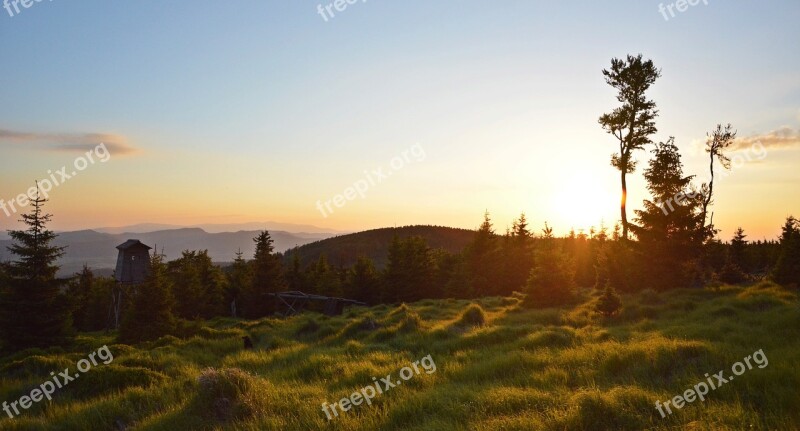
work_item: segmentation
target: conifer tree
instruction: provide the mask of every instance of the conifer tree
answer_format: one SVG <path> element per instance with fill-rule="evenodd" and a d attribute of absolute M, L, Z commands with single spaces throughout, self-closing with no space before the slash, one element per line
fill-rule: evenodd
<path fill-rule="evenodd" d="M 525 215 L 523 212 L 518 219 L 514 221 L 510 234 L 504 244 L 505 249 L 503 262 L 505 268 L 501 288 L 496 293 L 503 295 L 509 295 L 514 291 L 521 290 L 525 285 L 526 281 L 534 262 L 532 243 L 532 234 L 528 228 L 528 223 Z"/>
<path fill-rule="evenodd" d="M 200 312 L 202 297 L 201 285 L 199 275 L 195 264 L 196 252 L 185 250 L 182 254 L 181 258 L 168 263 L 167 266 L 173 286 L 173 295 L 175 299 L 175 307 L 174 311 L 176 316 L 183 319 L 195 319 L 200 316 Z"/>
<path fill-rule="evenodd" d="M 148 273 L 144 283 L 140 284 L 133 293 L 133 300 L 120 326 L 119 341 L 125 343 L 132 343 L 153 340 L 173 332 L 176 322 L 173 314 L 174 300 L 170 283 L 162 256 L 154 252 L 150 258 L 148 265 Z"/>
<path fill-rule="evenodd" d="M 273 311 L 272 300 L 266 293 L 275 293 L 287 290 L 280 256 L 274 253 L 273 241 L 268 231 L 262 231 L 254 240 L 256 247 L 254 258 L 250 263 L 253 276 L 250 284 L 242 293 L 242 313 L 244 317 L 252 319 L 262 317 Z"/>
<path fill-rule="evenodd" d="M 531 306 L 538 307 L 548 307 L 565 305 L 574 299 L 575 293 L 574 265 L 555 240 L 552 228 L 545 223 L 541 239 L 537 240 L 537 246 L 535 252 L 535 263 L 527 282 L 526 289 L 527 296 L 526 303 Z"/>
<path fill-rule="evenodd" d="M 75 278 L 69 283 L 68 290 L 68 294 L 72 308 L 72 322 L 74 327 L 81 331 L 89 331 L 89 325 L 90 302 L 95 284 L 95 278 L 93 273 L 87 265 L 84 265 L 80 273 L 75 274 Z"/>
<path fill-rule="evenodd" d="M 693 192 L 691 186 L 692 176 L 684 176 L 680 153 L 674 143 L 674 138 L 670 138 L 667 142 L 658 143 L 653 151 L 654 156 L 645 172 L 648 188 L 653 200 L 644 200 L 644 210 L 636 210 L 636 224 L 630 227 L 639 240 L 637 244 L 642 271 L 648 284 L 659 290 L 680 287 L 687 287 L 699 277 L 699 258 L 707 232 L 702 223 L 701 207 L 703 198 L 702 194 Z M 678 204 L 667 211 L 655 202 L 668 202 L 673 200 Z"/>
<path fill-rule="evenodd" d="M 745 266 L 745 248 L 747 244 L 746 237 L 743 230 L 740 226 L 735 232 L 727 251 L 726 261 L 721 270 L 719 276 L 722 282 L 734 284 L 744 282 L 747 278 L 744 270 Z"/>
<path fill-rule="evenodd" d="M 498 281 L 501 277 L 500 270 L 501 265 L 500 256 L 500 245 L 491 220 L 488 211 L 484 215 L 484 220 L 476 232 L 473 241 L 467 248 L 466 252 L 468 268 L 471 272 L 471 284 L 477 295 L 486 295 L 497 294 L 501 290 L 498 286 Z"/>
<path fill-rule="evenodd" d="M 607 284 L 604 289 L 602 295 L 597 300 L 595 304 L 595 309 L 605 317 L 610 317 L 618 313 L 622 305 L 622 299 L 616 292 L 611 285 Z"/>
<path fill-rule="evenodd" d="M 250 286 L 252 282 L 252 269 L 244 258 L 241 250 L 238 250 L 233 263 L 228 273 L 228 281 L 226 293 L 226 299 L 230 309 L 231 317 L 237 317 L 240 313 L 238 309 L 241 303 L 241 298 L 242 292 Z"/>
<path fill-rule="evenodd" d="M 782 233 L 780 241 L 780 253 L 776 264 L 772 272 L 772 278 L 779 283 L 788 286 L 792 285 L 796 287 L 800 286 L 800 221 L 792 216 L 787 219 L 782 229 Z"/>
<path fill-rule="evenodd" d="M 378 271 L 376 269 L 372 260 L 364 256 L 360 256 L 354 265 L 348 270 L 347 277 L 346 297 L 364 302 L 368 304 L 376 304 L 379 298 L 380 278 Z"/>
<path fill-rule="evenodd" d="M 46 228 L 52 216 L 44 212 L 43 205 L 48 200 L 40 196 L 37 183 L 35 195 L 29 197 L 31 208 L 30 213 L 22 215 L 21 221 L 28 229 L 8 231 L 14 243 L 7 249 L 17 257 L 7 267 L 7 279 L 8 285 L 0 297 L 0 328 L 5 349 L 21 349 L 29 347 L 47 347 L 67 341 L 72 334 L 69 301 L 60 293 L 61 281 L 55 278 L 59 268 L 55 262 L 64 254 L 64 248 L 52 244 L 57 235 Z"/>

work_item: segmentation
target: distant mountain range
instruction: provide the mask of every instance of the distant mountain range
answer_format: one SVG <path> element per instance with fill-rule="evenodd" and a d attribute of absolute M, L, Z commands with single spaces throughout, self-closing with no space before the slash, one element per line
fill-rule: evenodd
<path fill-rule="evenodd" d="M 183 250 L 208 250 L 211 257 L 215 262 L 229 262 L 233 260 L 237 251 L 241 250 L 247 258 L 251 258 L 255 250 L 253 239 L 265 226 L 257 230 L 241 230 L 234 232 L 220 232 L 212 233 L 200 228 L 188 228 L 146 231 L 145 227 L 158 225 L 140 225 L 141 229 L 119 233 L 109 233 L 96 230 L 86 230 L 67 232 L 59 232 L 55 245 L 68 247 L 59 262 L 60 267 L 59 276 L 68 276 L 80 270 L 84 264 L 103 275 L 109 275 L 116 264 L 117 254 L 116 246 L 130 239 L 138 239 L 152 247 L 156 247 L 166 255 L 167 259 L 177 259 Z M 282 251 L 333 236 L 331 232 L 307 232 L 293 233 L 277 230 L 270 230 L 276 251 Z M 12 260 L 13 256 L 6 250 L 12 241 L 6 236 L 0 242 L 0 261 Z"/>
<path fill-rule="evenodd" d="M 204 225 L 211 231 L 198 227 L 170 229 L 159 229 L 170 225 L 144 224 L 115 228 L 105 228 L 65 232 L 59 232 L 55 245 L 68 247 L 59 262 L 61 269 L 58 275 L 64 278 L 80 271 L 85 263 L 99 275 L 110 276 L 116 263 L 117 253 L 116 246 L 130 239 L 137 239 L 165 254 L 168 260 L 179 258 L 183 250 L 208 250 L 213 261 L 218 263 L 231 262 L 240 249 L 246 258 L 251 259 L 255 250 L 253 239 L 262 229 L 268 229 L 274 241 L 275 251 L 284 252 L 287 261 L 291 259 L 291 253 L 298 253 L 304 266 L 316 262 L 323 253 L 332 265 L 351 266 L 359 256 L 366 256 L 372 259 L 379 268 L 385 265 L 390 244 L 394 235 L 401 237 L 422 236 L 431 248 L 440 248 L 453 253 L 461 251 L 474 237 L 474 230 L 434 226 L 411 226 L 376 229 L 355 233 L 336 235 L 336 231 L 317 228 L 313 226 L 273 223 L 249 223 L 241 225 Z M 5 234 L 0 240 L 0 262 L 12 260 L 13 256 L 6 249 L 12 242 Z M 257 229 L 217 232 L 213 229 L 257 227 Z M 288 232 L 274 228 L 284 227 L 301 230 L 299 232 Z"/>
<path fill-rule="evenodd" d="M 259 231 L 263 230 L 288 232 L 298 235 L 317 235 L 318 233 L 337 234 L 344 234 L 349 232 L 330 229 L 309 225 L 268 221 L 266 222 L 254 222 L 222 224 L 176 225 L 166 224 L 146 223 L 117 227 L 94 228 L 92 230 L 103 233 L 117 234 L 124 233 L 145 233 L 158 231 L 182 229 L 183 228 L 199 228 L 209 233 L 216 233 L 246 231 Z"/>

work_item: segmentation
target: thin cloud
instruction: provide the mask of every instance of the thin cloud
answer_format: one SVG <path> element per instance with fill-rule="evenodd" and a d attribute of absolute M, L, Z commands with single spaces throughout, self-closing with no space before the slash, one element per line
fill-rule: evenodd
<path fill-rule="evenodd" d="M 13 144 L 27 143 L 36 145 L 41 149 L 48 151 L 75 153 L 84 153 L 93 149 L 103 142 L 111 154 L 118 155 L 131 155 L 139 152 L 139 150 L 131 146 L 125 136 L 113 134 L 95 133 L 76 134 L 56 133 L 42 133 L 22 132 L 0 129 L 0 144 L 8 143 Z"/>
<path fill-rule="evenodd" d="M 731 148 L 734 150 L 741 150 L 749 148 L 755 144 L 760 143 L 764 148 L 775 149 L 785 149 L 800 146 L 800 130 L 794 129 L 788 126 L 784 126 L 776 130 L 763 134 L 737 139 Z"/>

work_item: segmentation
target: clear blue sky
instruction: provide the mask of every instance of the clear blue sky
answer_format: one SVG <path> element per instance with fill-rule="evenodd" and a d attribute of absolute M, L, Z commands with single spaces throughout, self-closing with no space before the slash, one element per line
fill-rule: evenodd
<path fill-rule="evenodd" d="M 781 136 L 765 160 L 737 169 L 719 188 L 715 218 L 727 238 L 738 223 L 759 236 L 773 236 L 787 214 L 800 215 L 797 169 L 800 121 L 800 2 L 793 0 L 763 2 L 709 0 L 665 20 L 655 1 L 359 1 L 324 22 L 316 1 L 175 1 L 169 2 L 44 0 L 12 16 L 0 8 L 0 59 L 4 76 L 0 97 L 0 198 L 8 200 L 78 155 L 57 145 L 88 134 L 107 134 L 116 144 L 110 162 L 89 168 L 50 193 L 55 227 L 67 229 L 149 222 L 180 223 L 280 220 L 351 230 L 414 223 L 475 227 L 487 208 L 501 231 L 523 210 L 536 226 L 548 219 L 559 231 L 617 220 L 618 175 L 607 163 L 616 143 L 597 126 L 597 117 L 617 105 L 600 72 L 612 58 L 641 52 L 664 71 L 651 94 L 660 108 L 658 141 L 674 135 L 684 154 L 688 173 L 704 173 L 706 161 L 695 145 L 718 122 L 732 122 L 742 136 Z M 315 203 L 328 200 L 417 142 L 425 149 L 426 160 L 409 164 L 358 198 L 323 218 Z M 640 174 L 632 175 L 631 205 L 635 208 L 646 196 Z M 0 213 L 0 229 L 13 225 Z"/>

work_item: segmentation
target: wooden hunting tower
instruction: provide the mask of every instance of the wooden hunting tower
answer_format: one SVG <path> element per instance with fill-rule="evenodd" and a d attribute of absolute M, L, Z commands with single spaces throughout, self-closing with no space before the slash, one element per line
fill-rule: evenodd
<path fill-rule="evenodd" d="M 136 284 L 144 282 L 148 271 L 149 253 L 150 247 L 134 239 L 130 239 L 115 248 L 119 250 L 115 273 L 115 277 L 118 283 L 125 284 Z"/>

